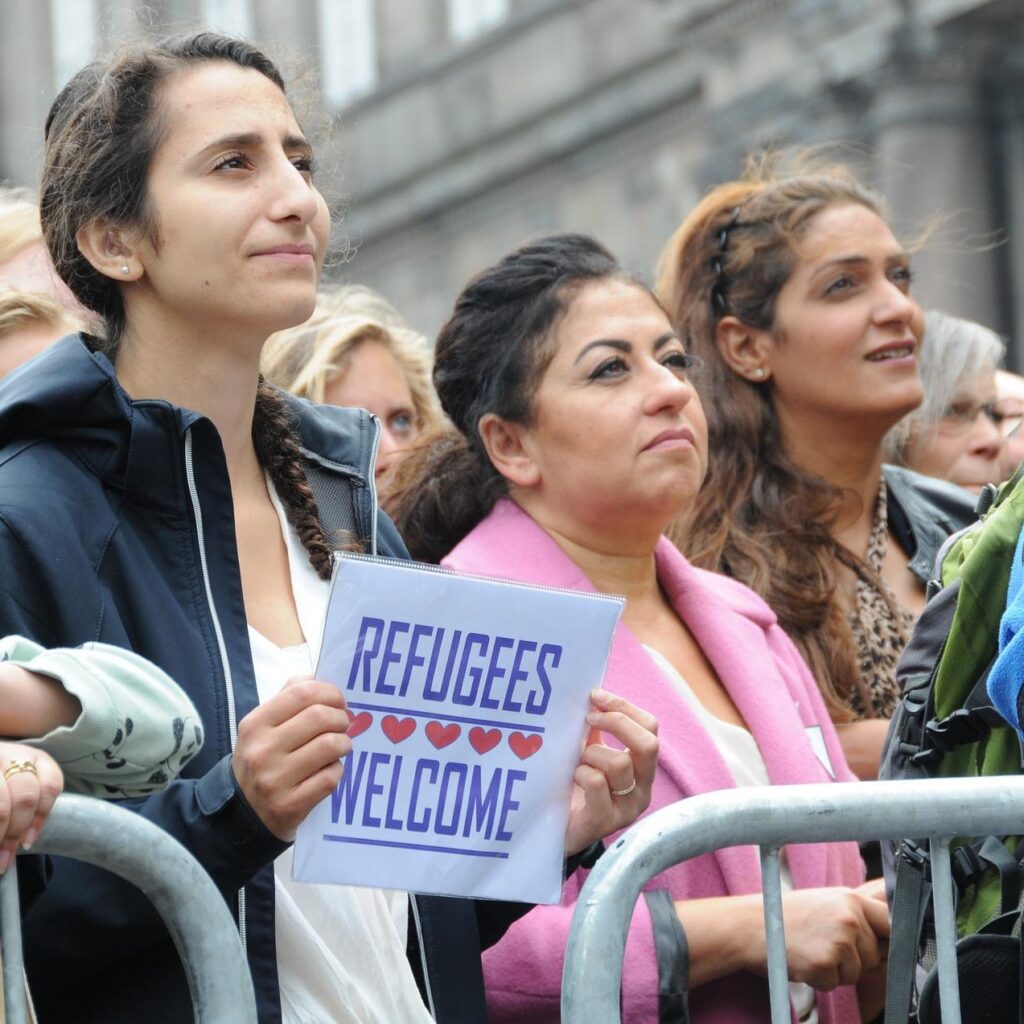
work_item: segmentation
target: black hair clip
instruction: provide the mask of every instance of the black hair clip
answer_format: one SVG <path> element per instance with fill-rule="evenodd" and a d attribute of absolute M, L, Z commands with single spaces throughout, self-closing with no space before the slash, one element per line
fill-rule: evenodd
<path fill-rule="evenodd" d="M 727 283 L 724 273 L 724 267 L 722 257 L 727 250 L 730 233 L 738 226 L 739 220 L 740 207 L 736 205 L 731 212 L 729 219 L 716 233 L 718 249 L 711 261 L 711 266 L 716 279 L 711 291 L 711 299 L 714 312 L 720 315 L 727 310 L 727 302 L 725 296 L 725 291 Z"/>

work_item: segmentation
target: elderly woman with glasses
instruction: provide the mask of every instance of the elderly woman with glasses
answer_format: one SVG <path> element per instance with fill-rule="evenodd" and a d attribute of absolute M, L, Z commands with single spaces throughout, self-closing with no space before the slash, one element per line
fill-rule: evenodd
<path fill-rule="evenodd" d="M 890 460 L 924 474 L 949 481 L 976 492 L 987 483 L 998 483 L 1004 476 L 999 460 L 1005 439 L 1000 426 L 1011 417 L 1008 405 L 997 399 L 996 374 L 1006 349 L 998 335 L 980 324 L 931 310 L 925 318 L 925 336 L 920 363 L 924 395 L 923 404 L 897 425 L 886 440 Z"/>

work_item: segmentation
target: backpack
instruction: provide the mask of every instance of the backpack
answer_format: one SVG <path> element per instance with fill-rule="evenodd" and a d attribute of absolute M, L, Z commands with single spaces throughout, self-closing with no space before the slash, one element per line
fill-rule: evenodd
<path fill-rule="evenodd" d="M 999 652 L 999 632 L 1015 550 L 1024 524 L 1024 467 L 998 489 L 987 487 L 979 499 L 979 521 L 949 538 L 939 554 L 926 605 L 897 667 L 901 697 L 882 753 L 880 779 L 913 779 L 1018 774 L 1022 769 L 1021 747 L 1016 732 L 991 704 L 986 679 Z M 980 836 L 957 839 L 950 848 L 957 903 L 958 965 L 963 1020 L 976 1024 L 1024 1024 L 1024 992 L 1020 934 L 1022 900 L 1019 837 Z M 883 863 L 892 906 L 893 932 L 890 944 L 886 1024 L 939 1024 L 939 1015 L 927 847 L 905 839 L 895 856 L 891 845 L 883 844 Z M 916 987 L 916 1016 L 910 1016 Z"/>

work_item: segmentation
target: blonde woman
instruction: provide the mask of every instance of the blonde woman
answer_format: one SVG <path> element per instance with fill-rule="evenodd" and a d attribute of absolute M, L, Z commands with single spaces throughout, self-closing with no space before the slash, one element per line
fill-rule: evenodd
<path fill-rule="evenodd" d="M 432 358 L 428 339 L 408 328 L 398 312 L 380 295 L 364 286 L 350 285 L 322 288 L 313 316 L 301 325 L 272 335 L 264 349 L 263 372 L 268 379 L 294 394 L 318 403 L 365 408 L 380 418 L 382 428 L 376 473 L 378 478 L 419 435 L 441 424 L 441 413 L 431 380 Z"/>
<path fill-rule="evenodd" d="M 0 378 L 43 351 L 60 338 L 78 330 L 84 325 L 65 305 L 45 293 L 20 291 L 0 285 Z"/>
<path fill-rule="evenodd" d="M 59 300 L 63 304 L 74 306 L 75 302 L 70 292 L 56 274 L 44 245 L 38 205 L 32 193 L 28 189 L 0 187 L 0 285 L 33 292 L 41 292 Z"/>

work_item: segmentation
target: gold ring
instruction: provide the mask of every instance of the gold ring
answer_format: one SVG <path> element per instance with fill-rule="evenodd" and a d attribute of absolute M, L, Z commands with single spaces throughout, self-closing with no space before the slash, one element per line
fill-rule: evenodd
<path fill-rule="evenodd" d="M 38 771 L 34 761 L 27 759 L 21 760 L 17 759 L 11 761 L 7 768 L 3 771 L 3 779 L 6 780 L 16 774 L 23 772 L 29 772 L 38 777 Z"/>
<path fill-rule="evenodd" d="M 631 783 L 627 788 L 620 790 L 612 790 L 611 795 L 615 797 L 623 797 L 632 793 L 636 787 L 636 779 L 635 776 Z"/>

